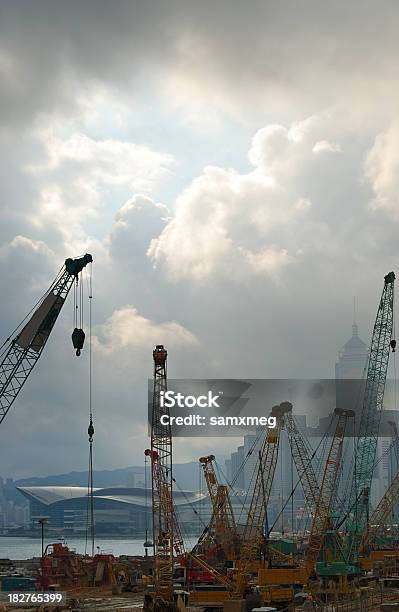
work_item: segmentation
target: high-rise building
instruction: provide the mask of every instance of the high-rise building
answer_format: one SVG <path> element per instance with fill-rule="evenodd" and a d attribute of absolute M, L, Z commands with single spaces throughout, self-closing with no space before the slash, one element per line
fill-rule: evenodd
<path fill-rule="evenodd" d="M 368 355 L 368 347 L 360 338 L 358 334 L 358 325 L 354 322 L 352 326 L 352 336 L 345 344 L 339 352 L 338 359 L 335 366 L 335 379 L 361 379 L 367 363 Z"/>
<path fill-rule="evenodd" d="M 339 408 L 360 408 L 360 406 L 355 406 L 354 402 L 358 404 L 360 396 L 361 382 L 364 376 L 364 371 L 367 365 L 369 352 L 366 343 L 359 337 L 357 325 L 355 321 L 352 326 L 352 335 L 339 352 L 337 361 L 335 365 L 336 391 L 336 403 Z M 349 493 L 349 488 L 352 481 L 353 469 L 352 459 L 354 455 L 354 437 L 348 437 L 346 443 L 346 448 L 344 451 L 344 459 L 341 469 L 340 487 L 339 488 L 341 498 L 345 499 Z M 355 383 L 344 383 L 340 385 L 338 381 L 349 381 L 352 380 L 359 380 L 359 387 L 355 388 Z"/>

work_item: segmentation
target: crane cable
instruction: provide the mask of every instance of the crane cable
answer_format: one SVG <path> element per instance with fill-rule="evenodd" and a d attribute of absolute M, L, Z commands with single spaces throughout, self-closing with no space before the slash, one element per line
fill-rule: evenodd
<path fill-rule="evenodd" d="M 91 556 L 94 557 L 95 539 L 94 510 L 94 494 L 93 471 L 93 444 L 94 428 L 93 424 L 92 375 L 92 298 L 93 294 L 92 289 L 92 263 L 90 263 L 90 271 L 88 281 L 89 315 L 89 425 L 88 429 L 89 441 L 89 455 L 88 478 L 88 495 L 86 525 L 86 543 L 85 554 L 87 550 L 88 538 L 90 533 L 91 547 Z M 82 281 L 80 292 L 80 318 L 81 328 L 83 325 L 83 283 Z"/>
<path fill-rule="evenodd" d="M 302 480 L 298 475 L 298 479 L 283 507 L 277 515 L 274 522 L 270 528 L 267 536 L 268 538 L 278 522 L 280 518 L 281 513 L 285 508 L 288 504 L 300 484 L 302 484 Z M 312 461 L 316 455 L 320 447 L 324 441 L 328 436 L 329 431 L 332 429 L 332 424 L 334 419 L 334 415 L 332 415 L 331 420 L 327 429 L 323 436 L 320 440 L 318 445 L 315 450 L 314 450 L 310 459 Z"/>
<path fill-rule="evenodd" d="M 198 522 L 201 523 L 203 528 L 207 528 L 207 526 L 202 519 L 200 514 L 195 507 L 193 503 L 188 497 L 186 493 L 180 486 L 175 477 L 172 477 L 172 482 L 176 485 L 186 502 L 190 507 L 194 514 L 198 519 Z M 175 509 L 177 516 L 179 515 L 179 509 L 177 506 Z M 187 537 L 187 533 L 183 534 Z"/>

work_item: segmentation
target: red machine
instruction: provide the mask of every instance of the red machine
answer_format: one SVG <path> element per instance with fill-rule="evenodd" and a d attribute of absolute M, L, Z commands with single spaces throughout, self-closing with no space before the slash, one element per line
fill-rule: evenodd
<path fill-rule="evenodd" d="M 42 589 L 48 590 L 51 585 L 56 585 L 61 588 L 91 586 L 111 585 L 115 582 L 114 575 L 114 569 L 116 562 L 115 556 L 108 554 L 98 554 L 91 558 L 87 558 L 72 551 L 66 546 L 60 543 L 56 543 L 47 546 L 44 555 L 41 560 L 38 581 Z"/>

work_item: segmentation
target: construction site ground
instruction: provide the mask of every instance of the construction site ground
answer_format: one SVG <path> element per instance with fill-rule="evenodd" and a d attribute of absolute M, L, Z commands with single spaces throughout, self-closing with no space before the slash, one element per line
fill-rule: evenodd
<path fill-rule="evenodd" d="M 143 593 L 122 593 L 117 595 L 113 594 L 110 587 L 105 589 L 93 588 L 88 587 L 78 589 L 67 593 L 67 603 L 65 606 L 27 607 L 20 607 L 0 604 L 0 612 L 9 612 L 19 610 L 26 612 L 57 612 L 64 611 L 77 612 L 91 610 L 101 612 L 105 612 L 109 610 L 113 612 L 121 611 L 126 612 L 141 612 L 143 603 Z"/>
<path fill-rule="evenodd" d="M 21 607 L 5 605 L 0 603 L 0 612 L 9 612 L 20 610 L 26 612 L 82 612 L 88 610 L 102 612 L 118 612 L 140 612 L 143 608 L 143 593 L 131 593 L 113 594 L 111 589 L 87 588 L 68 593 L 66 606 L 36 607 Z M 300 606 L 285 608 L 286 611 L 307 612 L 380 612 L 399 611 L 399 590 L 382 593 L 382 603 L 380 593 L 377 600 L 377 596 L 360 601 L 349 600 L 345 602 L 327 604 L 315 606 L 308 602 Z M 205 612 L 205 608 L 190 606 L 186 612 Z"/>

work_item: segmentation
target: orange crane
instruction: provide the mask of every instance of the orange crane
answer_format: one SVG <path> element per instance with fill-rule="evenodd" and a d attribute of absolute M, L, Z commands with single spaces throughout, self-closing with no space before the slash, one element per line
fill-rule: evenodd
<path fill-rule="evenodd" d="M 214 506 L 216 499 L 218 491 L 219 485 L 218 479 L 214 467 L 215 455 L 207 455 L 209 456 L 200 457 L 199 462 L 203 465 L 203 470 L 209 493 L 212 505 Z"/>
<path fill-rule="evenodd" d="M 163 424 L 162 415 L 170 416 L 168 407 L 162 405 L 161 394 L 167 391 L 167 351 L 163 345 L 157 345 L 153 352 L 154 369 L 151 426 L 151 449 L 146 449 L 145 454 L 151 458 L 152 474 L 152 505 L 155 570 L 154 582 L 156 599 L 168 603 L 172 603 L 174 599 L 173 586 L 174 553 L 179 557 L 184 556 L 184 544 L 174 510 L 172 484 L 172 440 L 170 420 L 166 418 L 167 424 Z"/>
<path fill-rule="evenodd" d="M 153 352 L 154 368 L 151 425 L 151 448 L 145 450 L 145 455 L 151 458 L 152 488 L 152 507 L 154 551 L 155 568 L 154 577 L 155 597 L 161 606 L 174 603 L 174 582 L 173 578 L 175 557 L 182 565 L 186 565 L 187 558 L 208 571 L 217 579 L 222 580 L 212 568 L 194 554 L 187 555 L 182 535 L 174 508 L 172 484 L 174 480 L 172 473 L 172 439 L 170 423 L 170 419 L 162 419 L 163 416 L 170 417 L 168 406 L 161 401 L 161 397 L 167 390 L 167 351 L 163 345 L 157 345 Z"/>

